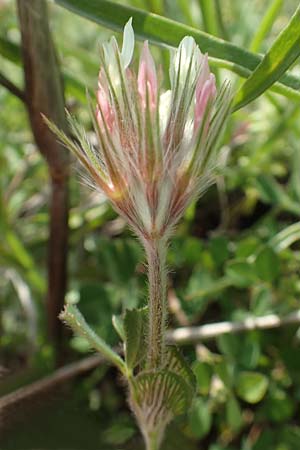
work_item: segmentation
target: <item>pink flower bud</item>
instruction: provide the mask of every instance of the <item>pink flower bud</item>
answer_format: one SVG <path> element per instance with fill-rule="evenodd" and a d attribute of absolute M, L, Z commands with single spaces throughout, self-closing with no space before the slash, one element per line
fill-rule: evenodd
<path fill-rule="evenodd" d="M 109 94 L 102 80 L 103 76 L 103 71 L 101 70 L 99 74 L 98 84 L 97 99 L 98 104 L 97 105 L 97 110 L 96 112 L 98 123 L 101 130 L 104 126 L 103 121 L 105 121 L 105 123 L 110 132 L 112 132 L 115 120 L 115 115 L 109 99 Z"/>
<path fill-rule="evenodd" d="M 143 108 L 147 108 L 147 90 L 148 88 L 149 104 L 152 110 L 156 109 L 157 99 L 157 78 L 155 64 L 148 45 L 148 41 L 145 40 L 141 56 L 140 61 L 138 76 L 138 90 L 142 103 Z"/>
<path fill-rule="evenodd" d="M 202 69 L 199 75 L 196 88 L 196 92 L 194 126 L 194 131 L 197 131 L 199 127 L 209 102 L 213 101 L 215 97 L 217 92 L 216 87 L 215 78 L 214 74 L 210 73 L 208 62 L 207 54 L 203 56 Z"/>

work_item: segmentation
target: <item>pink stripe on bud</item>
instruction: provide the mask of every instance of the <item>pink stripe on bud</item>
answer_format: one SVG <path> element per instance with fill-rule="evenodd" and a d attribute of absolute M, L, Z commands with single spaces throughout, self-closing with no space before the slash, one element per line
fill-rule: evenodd
<path fill-rule="evenodd" d="M 147 90 L 148 88 L 149 103 L 151 109 L 155 109 L 157 102 L 157 78 L 155 64 L 152 56 L 149 49 L 148 42 L 149 41 L 145 41 L 144 44 L 141 56 L 138 75 L 138 90 L 142 103 L 142 105 L 145 109 L 147 105 Z"/>
<path fill-rule="evenodd" d="M 197 83 L 196 90 L 196 102 L 195 107 L 194 128 L 195 132 L 198 129 L 206 109 L 208 102 L 213 100 L 217 92 L 216 87 L 215 78 L 214 74 L 210 73 L 207 54 L 205 54 L 203 58 L 203 62 L 200 73 Z"/>
<path fill-rule="evenodd" d="M 97 95 L 98 107 L 96 112 L 98 123 L 102 130 L 104 125 L 103 123 L 103 119 L 110 133 L 113 129 L 115 120 L 115 115 L 109 99 L 109 95 L 107 90 L 105 87 L 105 83 L 102 81 L 103 75 L 102 69 L 99 74 Z"/>
<path fill-rule="evenodd" d="M 194 122 L 194 129 L 197 130 L 200 124 L 206 109 L 208 102 L 213 100 L 216 94 L 216 91 L 215 76 L 211 73 L 209 79 L 205 82 L 202 89 L 199 94 L 198 98 L 196 97 L 195 115 Z"/>

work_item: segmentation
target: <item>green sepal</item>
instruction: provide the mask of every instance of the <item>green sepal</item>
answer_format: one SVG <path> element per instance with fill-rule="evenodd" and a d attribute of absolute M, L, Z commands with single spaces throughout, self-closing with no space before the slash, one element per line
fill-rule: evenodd
<path fill-rule="evenodd" d="M 125 342 L 125 335 L 124 324 L 122 315 L 113 315 L 112 318 L 112 323 L 115 330 L 122 341 L 123 342 Z"/>
<path fill-rule="evenodd" d="M 159 424 L 160 422 L 167 423 L 175 416 L 183 414 L 188 410 L 191 400 L 191 389 L 183 377 L 167 369 L 153 371 L 146 371 L 142 372 L 133 379 L 132 384 L 133 397 L 139 410 L 138 416 L 145 415 L 145 419 L 151 415 L 153 423 Z"/>
<path fill-rule="evenodd" d="M 127 310 L 126 309 L 123 322 L 125 342 L 125 358 L 127 366 L 132 371 L 137 365 L 141 363 L 145 353 L 145 349 L 144 345 L 145 341 L 145 335 L 146 321 L 148 313 L 148 307 L 139 309 Z"/>

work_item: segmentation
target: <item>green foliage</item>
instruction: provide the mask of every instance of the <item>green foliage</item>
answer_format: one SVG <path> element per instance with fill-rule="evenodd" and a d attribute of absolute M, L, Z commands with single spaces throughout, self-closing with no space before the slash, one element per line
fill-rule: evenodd
<path fill-rule="evenodd" d="M 204 437 L 210 430 L 212 423 L 212 417 L 207 403 L 200 398 L 197 398 L 194 402 L 191 408 L 189 415 L 189 426 L 194 437 L 200 439 Z"/>
<path fill-rule="evenodd" d="M 227 276 L 235 287 L 248 287 L 252 285 L 255 281 L 257 277 L 254 268 L 253 264 L 252 264 L 246 260 L 240 259 L 237 258 L 227 263 L 226 274 Z"/>
<path fill-rule="evenodd" d="M 197 387 L 200 394 L 204 395 L 208 395 L 211 383 L 211 380 L 213 373 L 212 367 L 207 363 L 198 361 L 195 361 L 192 367 L 194 373 L 196 378 L 197 383 Z"/>
<path fill-rule="evenodd" d="M 238 401 L 237 400 L 234 395 L 230 395 L 226 402 L 226 421 L 233 432 L 238 432 L 243 424 L 242 413 L 241 408 Z"/>
<path fill-rule="evenodd" d="M 255 261 L 255 268 L 257 275 L 261 280 L 272 283 L 277 279 L 280 272 L 280 268 L 279 264 L 280 264 L 279 258 L 275 252 L 272 248 L 268 246 L 264 246 L 258 251 Z"/>

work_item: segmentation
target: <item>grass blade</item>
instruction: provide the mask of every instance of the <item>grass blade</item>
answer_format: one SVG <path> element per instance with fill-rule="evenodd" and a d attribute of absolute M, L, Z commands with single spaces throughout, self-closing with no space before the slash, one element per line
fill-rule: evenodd
<path fill-rule="evenodd" d="M 233 110 L 235 111 L 246 105 L 258 97 L 279 79 L 300 55 L 300 6 L 298 6 L 297 10 L 286 27 L 280 34 L 257 68 L 247 80 L 238 92 Z"/>
<path fill-rule="evenodd" d="M 271 3 L 264 16 L 261 22 L 261 24 L 254 36 L 250 46 L 250 50 L 254 52 L 260 51 L 259 50 L 262 42 L 271 29 L 276 18 L 276 17 L 280 10 L 283 4 L 283 0 L 271 0 Z"/>
<path fill-rule="evenodd" d="M 215 5 L 216 7 L 214 0 L 199 0 L 199 5 L 201 10 L 203 27 L 206 32 L 211 34 L 215 36 L 219 36 L 218 27 L 218 23 L 216 19 L 216 10 Z"/>

